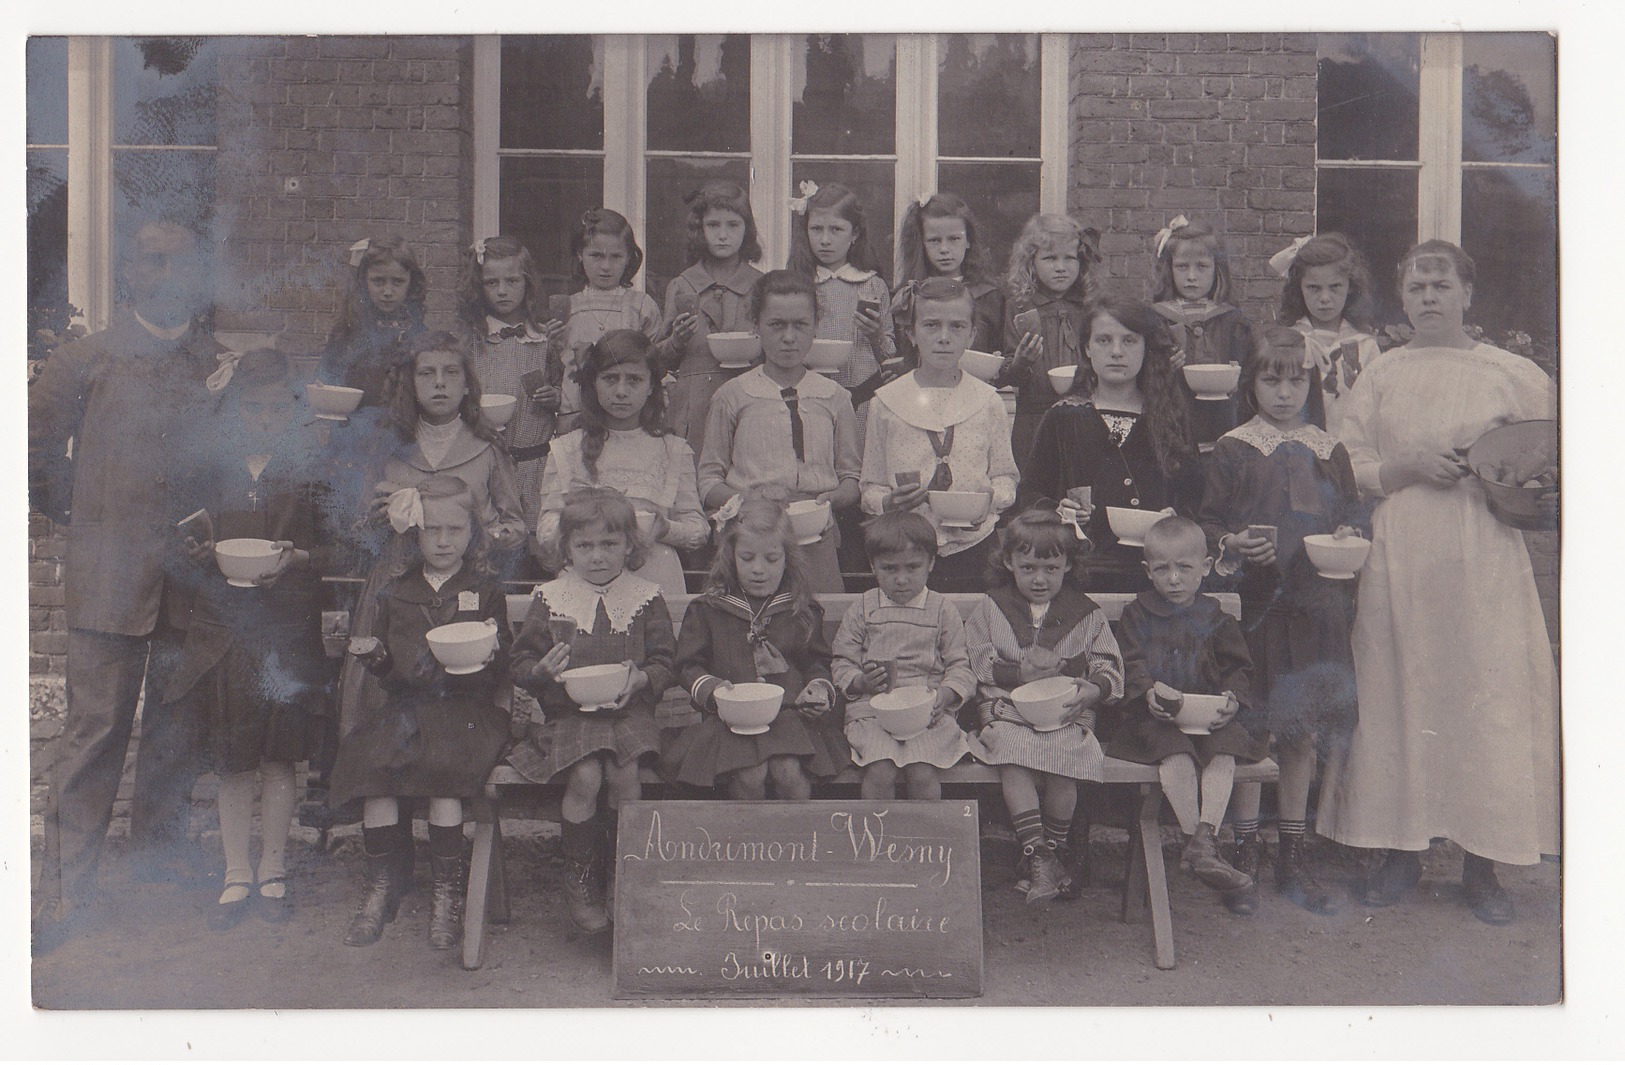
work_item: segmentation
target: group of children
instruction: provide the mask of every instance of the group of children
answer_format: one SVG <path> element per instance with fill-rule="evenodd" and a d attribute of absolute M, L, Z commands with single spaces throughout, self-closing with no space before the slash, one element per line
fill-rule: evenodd
<path fill-rule="evenodd" d="M 663 309 L 631 285 L 643 258 L 625 218 L 605 208 L 587 212 L 571 240 L 578 292 L 545 300 L 533 256 L 511 237 L 486 238 L 471 248 L 459 307 L 465 336 L 425 328 L 423 270 L 398 240 L 364 240 L 351 249 L 352 292 L 318 371 L 325 382 L 361 389 L 363 405 L 311 455 L 285 357 L 248 352 L 222 390 L 213 472 L 186 508 L 204 503 L 216 526 L 186 542 L 201 585 L 210 543 L 227 535 L 263 535 L 281 550 L 277 569 L 254 589 L 217 589 L 216 622 L 191 630 L 221 752 L 226 884 L 210 926 L 229 928 L 257 901 L 267 915 L 288 913 L 283 847 L 291 810 L 291 764 L 308 755 L 316 727 L 301 709 L 321 696 L 315 575 L 370 565 L 337 686 L 339 736 L 329 802 L 361 801 L 368 887 L 345 942 L 376 942 L 411 881 L 413 800 L 426 800 L 434 887 L 430 942 L 440 950 L 457 942 L 465 799 L 503 755 L 530 780 L 561 782 L 569 914 L 583 930 L 604 928 L 615 810 L 639 794 L 639 767 L 654 761 L 673 784 L 719 788 L 735 798 L 797 798 L 856 764 L 865 797 L 939 797 L 941 771 L 969 755 L 996 766 L 1022 856 L 1029 902 L 1077 890 L 1071 829 L 1079 782 L 1100 779 L 1105 754 L 1155 765 L 1188 841 L 1183 864 L 1240 913 L 1256 910 L 1258 792 L 1243 786 L 1236 798 L 1237 860 L 1220 857 L 1214 839 L 1231 800 L 1234 764 L 1264 757 L 1272 733 L 1282 769 L 1280 891 L 1318 913 L 1333 906 L 1301 862 L 1316 739 L 1352 727 L 1351 590 L 1315 574 L 1301 539 L 1364 527 L 1347 452 L 1326 429 L 1373 342 L 1347 319 L 1370 285 L 1357 250 L 1330 234 L 1289 248 L 1281 325 L 1256 334 L 1230 303 L 1223 244 L 1210 228 L 1178 218 L 1157 238 L 1154 303 L 1095 293 L 1099 234 L 1059 215 L 1028 221 L 1001 286 L 965 201 L 941 192 L 912 204 L 901 223 L 894 289 L 879 276 L 859 198 L 843 186 L 802 186 L 789 269 L 760 273 L 756 226 L 743 189 L 715 182 L 689 198 L 690 267 L 669 284 Z M 1017 388 L 1014 438 L 1000 406 L 946 392 L 967 347 L 1005 355 L 993 384 Z M 764 732 L 737 734 L 717 715 L 717 692 L 758 680 L 783 688 L 783 709 Z M 841 539 L 859 535 L 877 586 L 851 606 L 831 644 L 816 594 L 841 591 Z M 971 538 L 987 564 L 985 595 L 965 618 L 928 581 Z M 493 625 L 491 656 L 473 673 L 440 666 L 426 633 L 459 620 Z M 934 691 L 930 727 L 903 741 L 879 726 L 871 699 L 914 683 Z M 915 398 L 929 416 L 902 415 L 922 442 L 917 476 L 870 469 L 896 409 Z M 980 478 L 992 511 L 972 534 L 942 526 L 925 495 Z M 1010 698 L 1021 685 L 1055 676 L 1071 681 L 1060 728 L 1035 730 Z M 611 705 L 583 709 L 566 692 L 567 670 L 625 663 L 625 685 Z M 1233 361 L 1243 368 L 1234 400 L 1194 400 L 1179 367 Z M 680 555 L 715 540 L 710 574 L 675 633 L 666 602 L 685 591 Z M 1117 543 L 1104 516 L 1107 506 L 1170 510 L 1136 548 Z M 761 360 L 745 371 L 722 368 L 705 340 L 716 332 L 755 332 Z M 544 573 L 525 623 L 510 639 L 500 581 Z M 1212 731 L 1192 736 L 1172 724 L 1185 694 L 1225 696 Z M 662 737 L 652 710 L 670 686 L 686 690 L 700 723 Z M 256 760 L 264 778 L 264 856 L 249 866 L 248 818 Z M 826 376 L 806 367 L 815 338 L 850 341 L 843 366 Z M 1214 569 L 1242 592 L 1240 624 L 1200 589 Z M 1114 631 L 1084 589 L 1138 592 Z M 816 535 L 800 535 L 792 518 L 801 503 L 828 504 L 832 515 Z M 504 426 L 482 413 L 482 394 L 518 400 Z M 1048 370 L 1075 366 L 1072 388 L 1058 397 Z M 958 463 L 980 438 L 980 466 Z"/>

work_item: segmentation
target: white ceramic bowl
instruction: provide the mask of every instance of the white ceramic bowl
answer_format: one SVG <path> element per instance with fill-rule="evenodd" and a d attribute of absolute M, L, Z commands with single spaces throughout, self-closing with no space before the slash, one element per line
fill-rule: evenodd
<path fill-rule="evenodd" d="M 515 396 L 497 393 L 483 394 L 480 402 L 482 418 L 499 431 L 506 427 L 513 415 L 518 401 Z"/>
<path fill-rule="evenodd" d="M 843 369 L 851 352 L 852 342 L 848 340 L 826 339 L 815 339 L 812 343 L 812 347 L 806 359 L 806 367 L 824 373 L 834 373 Z"/>
<path fill-rule="evenodd" d="M 1182 368 L 1185 380 L 1198 399 L 1218 400 L 1228 398 L 1235 390 L 1239 380 L 1240 366 L 1235 364 L 1188 364 Z"/>
<path fill-rule="evenodd" d="M 305 394 L 308 403 L 318 418 L 326 420 L 346 420 L 348 414 L 357 409 L 364 395 L 363 390 L 349 387 L 327 385 L 317 382 L 310 382 L 305 385 Z"/>
<path fill-rule="evenodd" d="M 1056 394 L 1064 394 L 1071 390 L 1074 383 L 1077 367 L 1071 366 L 1051 368 L 1048 372 L 1048 378 L 1051 386 Z"/>
<path fill-rule="evenodd" d="M 497 632 L 495 625 L 484 621 L 468 621 L 440 626 L 427 631 L 426 639 L 435 658 L 450 674 L 465 674 L 478 672 L 483 666 L 496 644 Z"/>
<path fill-rule="evenodd" d="M 1028 683 L 1013 690 L 1010 698 L 1017 711 L 1036 731 L 1053 731 L 1062 727 L 1061 719 L 1065 712 L 1065 702 L 1076 693 L 1077 687 L 1075 680 L 1064 676 L 1056 676 Z"/>
<path fill-rule="evenodd" d="M 1303 543 L 1311 561 L 1322 576 L 1335 579 L 1352 579 L 1364 565 L 1369 555 L 1372 545 L 1370 541 L 1357 536 L 1350 536 L 1340 539 L 1328 534 L 1317 534 L 1304 537 Z"/>
<path fill-rule="evenodd" d="M 736 734 L 751 735 L 765 733 L 779 714 L 785 690 L 776 684 L 753 682 L 733 684 L 730 689 L 718 689 L 714 694 L 721 720 Z"/>
<path fill-rule="evenodd" d="M 1003 361 L 1001 356 L 966 348 L 961 357 L 960 364 L 961 369 L 980 380 L 990 383 L 997 374 Z"/>
<path fill-rule="evenodd" d="M 982 522 L 987 516 L 991 501 L 990 492 L 930 491 L 928 497 L 930 507 L 944 524 L 972 527 Z"/>
<path fill-rule="evenodd" d="M 1226 696 L 1185 693 L 1181 707 L 1173 722 L 1182 732 L 1194 735 L 1207 735 L 1227 703 Z"/>
<path fill-rule="evenodd" d="M 254 581 L 267 575 L 274 569 L 281 552 L 269 540 L 250 538 L 238 538 L 216 542 L 214 549 L 217 566 L 231 585 L 239 587 L 252 587 Z"/>
<path fill-rule="evenodd" d="M 887 733 L 897 740 L 908 740 L 922 734 L 929 726 L 936 693 L 922 685 L 909 685 L 890 692 L 877 695 L 870 700 L 878 722 Z"/>
<path fill-rule="evenodd" d="M 1129 508 L 1107 507 L 1106 511 L 1109 524 L 1120 543 L 1130 546 L 1143 547 L 1145 536 L 1149 529 L 1164 517 L 1168 516 L 1167 512 L 1142 510 Z"/>
<path fill-rule="evenodd" d="M 749 365 L 761 350 L 759 337 L 753 333 L 743 332 L 718 332 L 709 334 L 708 343 L 712 356 L 722 368 L 743 368 Z"/>
<path fill-rule="evenodd" d="M 789 504 L 786 509 L 794 532 L 799 542 L 806 543 L 818 539 L 828 526 L 831 505 L 828 501 L 800 500 Z"/>
<path fill-rule="evenodd" d="M 622 662 L 572 668 L 563 672 L 559 677 L 564 683 L 568 695 L 584 710 L 594 710 L 606 708 L 612 705 L 625 687 L 629 671 L 626 663 Z"/>

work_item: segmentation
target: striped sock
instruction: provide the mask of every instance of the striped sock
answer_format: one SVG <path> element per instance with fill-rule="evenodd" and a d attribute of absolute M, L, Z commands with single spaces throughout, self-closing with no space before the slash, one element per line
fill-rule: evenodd
<path fill-rule="evenodd" d="M 1278 835 L 1283 838 L 1293 836 L 1305 836 L 1307 831 L 1307 820 L 1298 820 L 1278 819 Z"/>
<path fill-rule="evenodd" d="M 1071 818 L 1055 818 L 1045 815 L 1042 819 L 1043 830 L 1046 837 L 1058 845 L 1065 845 L 1071 826 Z"/>
<path fill-rule="evenodd" d="M 1237 840 L 1258 832 L 1260 821 L 1256 818 L 1246 819 L 1246 820 L 1237 819 L 1231 821 L 1232 833 Z"/>
<path fill-rule="evenodd" d="M 1042 817 L 1038 809 L 1012 813 L 1012 824 L 1019 843 L 1025 848 L 1029 846 L 1037 848 L 1043 845 L 1044 837 L 1044 827 Z"/>

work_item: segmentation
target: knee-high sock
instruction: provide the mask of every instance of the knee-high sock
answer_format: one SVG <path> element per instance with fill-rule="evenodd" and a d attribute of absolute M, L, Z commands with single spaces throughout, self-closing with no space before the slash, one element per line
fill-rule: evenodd
<path fill-rule="evenodd" d="M 1201 811 L 1200 820 L 1217 829 L 1222 820 L 1230 799 L 1234 776 L 1234 758 L 1229 755 L 1217 755 L 1201 772 Z"/>
<path fill-rule="evenodd" d="M 1158 771 L 1163 790 L 1176 815 L 1183 833 L 1189 835 L 1195 832 L 1198 818 L 1198 793 L 1195 763 L 1188 755 L 1176 755 L 1161 761 Z"/>
<path fill-rule="evenodd" d="M 296 803 L 296 777 L 293 763 L 264 763 L 261 767 L 261 829 L 262 849 L 257 878 L 261 882 L 286 875 L 286 846 Z"/>
<path fill-rule="evenodd" d="M 241 897 L 232 887 L 240 885 L 245 888 L 253 883 L 253 874 L 249 856 L 253 801 L 257 772 L 251 771 L 222 776 L 219 781 L 217 800 L 222 842 L 226 863 L 225 878 L 226 890 L 221 899 L 228 901 L 226 894 Z"/>

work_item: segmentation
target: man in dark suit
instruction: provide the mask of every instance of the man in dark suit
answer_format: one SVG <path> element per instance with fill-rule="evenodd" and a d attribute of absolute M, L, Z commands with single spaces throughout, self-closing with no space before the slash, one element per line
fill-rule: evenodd
<path fill-rule="evenodd" d="M 120 268 L 131 299 L 107 329 L 54 350 L 29 390 L 28 456 L 32 507 L 69 526 L 64 580 L 68 631 L 66 722 L 55 747 L 45 825 L 45 853 L 35 913 L 36 952 L 48 951 L 83 925 L 84 907 L 95 895 L 97 861 L 107 832 L 143 683 L 142 731 L 131 817 L 131 846 L 150 871 L 172 865 L 184 839 L 190 792 L 196 778 L 194 725 L 161 697 L 164 678 L 178 657 L 188 610 L 184 590 L 165 569 L 172 566 L 179 543 L 169 483 L 208 404 L 207 380 L 222 350 L 197 320 L 207 305 L 207 273 L 197 236 L 173 222 L 149 222 L 132 236 Z"/>

